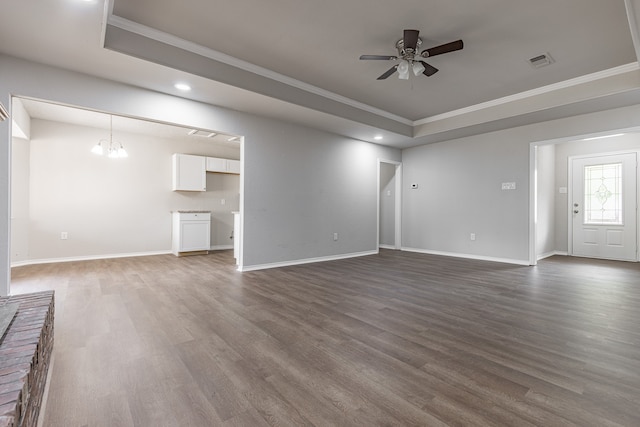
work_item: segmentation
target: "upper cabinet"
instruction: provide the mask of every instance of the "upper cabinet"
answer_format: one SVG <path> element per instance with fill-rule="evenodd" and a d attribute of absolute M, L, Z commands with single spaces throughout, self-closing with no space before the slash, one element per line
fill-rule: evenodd
<path fill-rule="evenodd" d="M 208 157 L 206 159 L 206 171 L 209 172 L 225 173 L 234 174 L 240 174 L 240 161 L 236 160 L 218 158 Z"/>
<path fill-rule="evenodd" d="M 173 161 L 173 191 L 206 191 L 206 173 L 205 169 L 206 163 L 206 158 L 202 156 L 179 154 L 174 154 L 172 159 Z"/>
<path fill-rule="evenodd" d="M 178 154 L 173 154 L 173 191 L 206 191 L 206 172 L 211 172 L 233 174 L 240 174 L 240 160 L 235 160 L 200 156 L 196 155 Z"/>

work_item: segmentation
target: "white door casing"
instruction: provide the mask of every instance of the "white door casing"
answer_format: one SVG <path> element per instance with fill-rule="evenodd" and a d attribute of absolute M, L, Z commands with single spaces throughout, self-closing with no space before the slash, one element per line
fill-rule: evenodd
<path fill-rule="evenodd" d="M 570 217 L 572 237 L 570 241 L 571 254 L 576 256 L 631 261 L 637 261 L 637 153 L 626 153 L 587 157 L 573 158 L 570 165 L 571 175 Z"/>

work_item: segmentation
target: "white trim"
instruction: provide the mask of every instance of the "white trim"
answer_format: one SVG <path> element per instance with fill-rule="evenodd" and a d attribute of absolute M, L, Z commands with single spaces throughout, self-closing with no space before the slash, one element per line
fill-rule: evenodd
<path fill-rule="evenodd" d="M 537 188 L 537 147 L 539 146 L 532 142 L 529 147 L 529 167 L 530 171 L 529 188 L 529 239 L 529 261 L 530 265 L 537 265 L 538 259 L 536 255 L 537 247 L 537 203 L 538 199 Z"/>
<path fill-rule="evenodd" d="M 568 255 L 567 252 L 562 251 L 551 251 L 544 254 L 541 254 L 536 257 L 536 260 L 539 261 L 553 256 L 560 255 L 566 256 Z"/>
<path fill-rule="evenodd" d="M 374 255 L 379 252 L 375 250 L 373 251 L 369 251 L 345 254 L 331 256 L 311 258 L 280 262 L 256 265 L 244 266 L 240 267 L 236 270 L 244 272 L 267 269 L 285 267 L 305 264 L 339 260 L 364 256 Z"/>
<path fill-rule="evenodd" d="M 309 84 L 223 53 L 138 23 L 115 15 L 110 15 L 107 20 L 108 24 L 113 26 L 178 48 L 261 76 L 323 97 L 355 108 L 411 126 L 413 121 L 389 112 L 357 101 Z"/>
<path fill-rule="evenodd" d="M 30 265 L 45 264 L 66 262 L 94 260 L 119 258 L 136 257 L 172 254 L 170 250 L 168 251 L 140 252 L 136 253 L 107 254 L 103 255 L 93 255 L 72 257 L 41 259 L 30 260 L 15 262 L 11 262 L 11 268 L 16 267 Z"/>
<path fill-rule="evenodd" d="M 392 245 L 379 244 L 379 248 L 382 249 L 396 250 L 396 247 Z"/>
<path fill-rule="evenodd" d="M 458 258 L 486 261 L 503 263 L 526 266 L 529 266 L 530 264 L 528 260 L 522 260 L 505 258 L 491 257 L 469 254 L 446 252 L 440 251 L 436 251 L 414 248 L 403 247 L 402 250 L 404 251 L 418 253 L 451 257 Z"/>
<path fill-rule="evenodd" d="M 640 69 L 638 62 L 634 62 L 625 65 L 567 80 L 516 94 L 511 95 L 474 105 L 440 114 L 415 121 L 413 125 L 418 126 L 482 110 L 544 94 L 547 93 L 606 78 L 633 71 L 636 71 Z"/>

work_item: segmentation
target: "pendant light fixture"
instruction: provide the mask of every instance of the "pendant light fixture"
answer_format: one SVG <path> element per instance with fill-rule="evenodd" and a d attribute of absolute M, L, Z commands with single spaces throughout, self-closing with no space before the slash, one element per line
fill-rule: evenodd
<path fill-rule="evenodd" d="M 104 155 L 105 146 L 107 148 L 107 157 L 114 159 L 117 158 L 124 158 L 128 157 L 128 154 L 121 143 L 113 141 L 113 115 L 110 115 L 110 131 L 109 140 L 101 139 L 91 150 L 92 153 L 99 155 Z"/>

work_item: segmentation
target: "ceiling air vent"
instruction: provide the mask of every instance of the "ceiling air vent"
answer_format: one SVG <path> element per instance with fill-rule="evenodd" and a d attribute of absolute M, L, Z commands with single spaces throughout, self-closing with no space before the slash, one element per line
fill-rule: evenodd
<path fill-rule="evenodd" d="M 554 61 L 552 57 L 547 53 L 542 54 L 529 59 L 529 61 L 530 65 L 534 68 L 539 68 L 552 64 Z"/>

